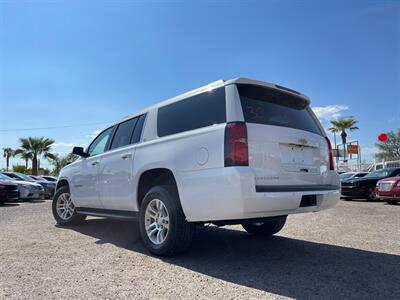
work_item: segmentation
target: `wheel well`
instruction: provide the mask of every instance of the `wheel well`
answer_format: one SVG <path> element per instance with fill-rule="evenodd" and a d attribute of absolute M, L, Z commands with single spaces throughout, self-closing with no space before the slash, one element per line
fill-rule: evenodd
<path fill-rule="evenodd" d="M 171 170 L 163 168 L 156 168 L 158 169 L 153 169 L 145 171 L 141 176 L 138 183 L 137 197 L 138 209 L 140 209 L 141 202 L 146 194 L 152 187 L 160 185 L 169 185 L 173 186 L 177 189 L 176 181 L 174 176 Z"/>
<path fill-rule="evenodd" d="M 63 186 L 69 186 L 69 184 L 67 180 L 63 179 L 57 182 L 56 191 Z"/>

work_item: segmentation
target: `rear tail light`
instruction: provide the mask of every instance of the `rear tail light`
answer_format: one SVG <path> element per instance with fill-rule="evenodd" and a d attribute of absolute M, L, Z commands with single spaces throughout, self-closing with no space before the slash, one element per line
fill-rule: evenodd
<path fill-rule="evenodd" d="M 327 144 L 328 148 L 329 164 L 329 170 L 334 170 L 334 163 L 332 149 L 331 143 L 329 139 L 330 138 L 325 137 Z"/>
<path fill-rule="evenodd" d="M 233 122 L 227 124 L 225 130 L 225 145 L 224 143 L 225 165 L 226 167 L 231 166 L 248 166 L 248 149 L 247 128 L 245 122 Z"/>

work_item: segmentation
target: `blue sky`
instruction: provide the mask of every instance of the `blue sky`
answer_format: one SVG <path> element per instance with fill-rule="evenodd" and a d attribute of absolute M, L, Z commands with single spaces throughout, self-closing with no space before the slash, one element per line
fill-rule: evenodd
<path fill-rule="evenodd" d="M 54 151 L 67 152 L 75 145 L 87 145 L 94 131 L 111 122 L 156 102 L 216 80 L 243 76 L 279 84 L 298 90 L 309 96 L 325 127 L 331 117 L 354 115 L 359 121 L 360 130 L 350 134 L 350 139 L 360 139 L 366 158 L 370 158 L 378 133 L 400 128 L 400 1 L 176 1 L 172 2 L 152 1 L 0 1 L 0 149 L 7 146 L 18 147 L 18 137 L 33 136 L 52 137 L 56 142 Z M 92 125 L 42 130 L 9 131 L 13 129 L 23 129 L 88 124 Z M 4 167 L 4 159 L 0 158 L 0 167 Z"/>

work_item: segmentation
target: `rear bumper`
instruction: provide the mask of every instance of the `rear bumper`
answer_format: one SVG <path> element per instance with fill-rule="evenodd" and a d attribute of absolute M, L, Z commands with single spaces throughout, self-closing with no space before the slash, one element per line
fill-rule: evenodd
<path fill-rule="evenodd" d="M 195 221 L 202 222 L 224 220 L 232 220 L 258 218 L 277 216 L 307 212 L 314 212 L 333 207 L 340 199 L 339 179 L 331 178 L 330 186 L 337 187 L 333 189 L 326 190 L 327 185 L 321 189 L 309 189 L 306 191 L 278 191 L 256 192 L 255 176 L 249 167 L 231 167 L 226 168 L 211 169 L 193 172 L 183 172 L 178 175 L 178 187 L 183 210 L 188 221 Z M 316 195 L 316 206 L 300 207 L 301 200 L 303 195 Z"/>

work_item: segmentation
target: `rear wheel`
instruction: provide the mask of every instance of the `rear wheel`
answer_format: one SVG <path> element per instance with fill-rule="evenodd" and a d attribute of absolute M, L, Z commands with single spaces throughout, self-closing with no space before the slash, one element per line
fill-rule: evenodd
<path fill-rule="evenodd" d="M 66 226 L 71 225 L 76 225 L 81 223 L 85 220 L 86 216 L 77 214 L 74 203 L 73 203 L 68 186 L 63 186 L 58 189 L 53 198 L 52 207 L 52 212 L 57 224 Z"/>
<path fill-rule="evenodd" d="M 389 200 L 385 201 L 389 204 L 394 205 L 398 202 L 397 201 L 391 200 Z"/>
<path fill-rule="evenodd" d="M 140 231 L 144 244 L 151 253 L 162 256 L 171 256 L 185 251 L 190 245 L 192 240 L 194 225 L 186 221 L 184 214 L 181 207 L 178 194 L 173 186 L 157 186 L 150 189 L 145 196 L 141 204 L 139 219 Z"/>
<path fill-rule="evenodd" d="M 284 226 L 286 222 L 287 216 L 285 216 L 271 221 L 267 221 L 250 223 L 246 223 L 242 224 L 242 226 L 249 234 L 253 235 L 266 236 L 270 236 L 279 232 Z"/>

